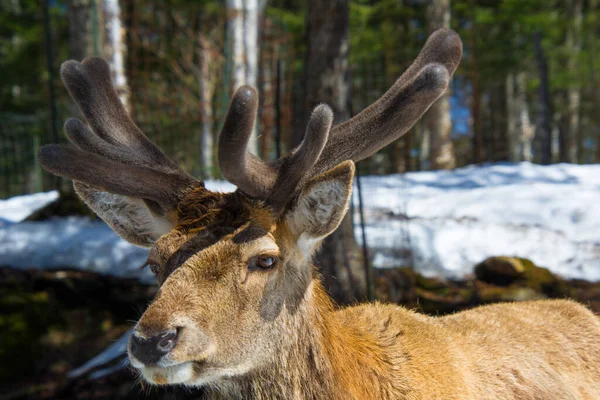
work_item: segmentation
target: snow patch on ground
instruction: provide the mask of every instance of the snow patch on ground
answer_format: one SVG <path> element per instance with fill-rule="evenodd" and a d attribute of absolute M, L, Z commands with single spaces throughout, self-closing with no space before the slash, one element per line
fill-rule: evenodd
<path fill-rule="evenodd" d="M 34 212 L 42 208 L 58 198 L 58 191 L 49 191 L 30 195 L 18 196 L 7 199 L 0 200 L 0 226 L 6 225 L 23 221 L 26 218 Z"/>
<path fill-rule="evenodd" d="M 595 206 L 600 196 L 600 165 L 557 164 L 549 166 L 521 163 L 462 168 L 452 171 L 423 172 L 384 176 L 368 176 L 361 179 L 365 209 L 367 242 L 374 265 L 381 268 L 410 265 L 425 275 L 459 278 L 472 273 L 474 265 L 489 256 L 508 255 L 526 257 L 564 277 L 600 280 L 600 208 Z M 124 242 L 102 222 L 79 218 L 58 219 L 49 221 L 17 223 L 57 197 L 54 191 L 0 201 L 0 238 L 0 264 L 23 268 L 45 268 L 74 267 L 122 276 L 136 276 L 145 281 L 154 281 L 148 270 L 139 271 L 147 256 L 147 251 Z M 236 188 L 224 181 L 206 181 L 209 190 L 228 192 Z M 360 242 L 360 228 L 357 223 L 355 234 Z M 358 204 L 354 195 L 355 212 Z M 353 215 L 358 222 L 358 212 Z"/>
<path fill-rule="evenodd" d="M 423 172 L 384 176 L 371 176 L 361 179 L 365 212 L 367 242 L 376 267 L 396 267 L 400 261 L 412 265 L 423 274 L 460 278 L 472 272 L 474 264 L 489 256 L 508 255 L 526 257 L 564 277 L 600 280 L 600 208 L 595 206 L 600 196 L 600 165 L 582 165 L 560 164 L 542 166 L 529 163 L 511 164 L 506 163 L 479 167 L 468 167 L 450 171 Z M 355 195 L 354 206 L 359 206 Z M 360 240 L 358 227 L 355 235 Z"/>

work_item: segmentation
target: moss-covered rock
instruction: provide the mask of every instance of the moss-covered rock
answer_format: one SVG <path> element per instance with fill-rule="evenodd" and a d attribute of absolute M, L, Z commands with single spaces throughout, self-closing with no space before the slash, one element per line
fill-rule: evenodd
<path fill-rule="evenodd" d="M 548 269 L 537 266 L 531 261 L 527 259 L 521 258 L 519 259 L 524 267 L 524 271 L 521 279 L 521 283 L 550 297 L 573 297 L 574 293 L 566 282 L 549 271 Z"/>
<path fill-rule="evenodd" d="M 491 292 L 498 293 L 502 292 L 502 287 L 506 287 L 508 291 L 503 297 L 492 293 L 488 296 L 489 288 L 481 289 L 487 292 L 482 294 L 483 298 L 498 298 L 498 301 L 515 298 L 533 299 L 539 297 L 532 294 L 535 292 L 545 297 L 574 297 L 574 292 L 564 280 L 558 277 L 545 268 L 535 265 L 531 260 L 517 257 L 491 257 L 476 265 L 475 272 L 478 280 L 487 284 L 497 286 Z M 519 288 L 529 288 L 527 295 L 524 290 L 520 296 L 514 294 L 520 291 Z"/>
<path fill-rule="evenodd" d="M 514 257 L 506 257 L 500 256 L 498 257 L 490 257 L 478 264 L 475 268 L 476 277 L 481 281 L 492 284 L 502 286 L 507 286 L 521 278 L 525 271 L 525 267 L 521 259 Z"/>

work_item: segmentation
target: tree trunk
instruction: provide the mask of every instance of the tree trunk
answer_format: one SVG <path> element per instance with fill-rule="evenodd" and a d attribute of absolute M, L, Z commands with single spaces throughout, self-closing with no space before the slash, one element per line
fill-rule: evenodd
<path fill-rule="evenodd" d="M 550 164 L 552 159 L 552 145 L 551 141 L 552 123 L 552 108 L 549 90 L 549 84 L 547 60 L 542 45 L 542 38 L 541 33 L 537 32 L 534 36 L 534 41 L 537 65 L 539 74 L 540 84 L 540 115 L 537 136 L 540 142 L 540 160 L 541 164 Z"/>
<path fill-rule="evenodd" d="M 581 40 L 583 16 L 582 10 L 583 0 L 569 0 L 568 3 L 570 22 L 567 27 L 565 45 L 567 52 L 567 70 L 570 77 L 569 81 L 572 82 L 566 92 L 567 100 L 567 111 L 563 116 L 564 120 L 561 126 L 559 143 L 560 143 L 559 157 L 561 162 L 577 163 L 579 158 L 579 142 L 581 90 L 576 74 L 579 56 L 581 49 Z"/>
<path fill-rule="evenodd" d="M 305 114 L 304 118 L 306 122 L 309 113 L 314 107 L 322 102 L 329 104 L 333 109 L 335 117 L 335 124 L 342 122 L 350 117 L 349 112 L 348 51 L 348 29 L 349 7 L 348 0 L 334 0 L 328 1 L 310 0 L 307 18 L 307 48 L 305 70 L 305 83 L 306 95 L 304 105 Z M 364 297 L 366 292 L 365 274 L 361 252 L 355 240 L 351 216 L 348 213 L 338 229 L 325 240 L 318 259 L 326 286 L 336 301 L 346 304 Z"/>
<path fill-rule="evenodd" d="M 92 0 L 67 0 L 67 13 L 69 37 L 68 40 L 69 58 L 81 61 L 88 56 L 98 55 L 101 47 L 99 29 L 101 25 L 99 19 L 100 14 L 97 1 Z M 73 195 L 74 191 L 71 181 L 66 179 L 62 179 L 60 189 L 60 198 L 56 201 L 60 202 L 65 201 Z M 72 101 L 70 101 L 69 108 L 70 112 L 70 116 L 86 121 L 78 106 Z"/>
<path fill-rule="evenodd" d="M 509 150 L 507 128 L 507 110 L 506 87 L 506 80 L 500 80 L 491 88 L 491 108 L 493 124 L 492 137 L 492 152 L 490 155 L 491 161 L 496 162 L 507 161 Z"/>
<path fill-rule="evenodd" d="M 435 170 L 438 169 L 453 169 L 455 166 L 455 158 L 453 144 L 451 140 L 451 133 L 452 129 L 450 111 L 450 97 L 447 91 L 444 95 L 433 104 L 424 116 L 425 125 L 430 137 L 430 168 Z M 438 29 L 450 27 L 450 0 L 431 0 L 427 8 L 427 12 L 428 28 L 430 33 Z"/>
<path fill-rule="evenodd" d="M 69 57 L 79 61 L 83 60 L 86 57 L 94 54 L 94 46 L 92 34 L 93 28 L 92 13 L 92 9 L 94 2 L 91 0 L 67 0 L 67 14 L 69 29 Z"/>
<path fill-rule="evenodd" d="M 600 36 L 600 31 L 597 27 L 597 23 L 589 27 L 588 34 L 589 59 L 590 85 L 589 84 L 591 102 L 596 105 L 600 104 L 600 87 L 595 70 L 596 50 L 596 38 Z M 594 138 L 596 144 L 596 148 L 592 156 L 596 163 L 600 163 L 600 117 L 599 113 L 593 113 L 591 117 L 592 125 L 596 129 L 596 134 Z M 589 0 L 589 6 L 588 13 L 592 15 L 597 15 L 600 1 L 596 0 Z"/>
<path fill-rule="evenodd" d="M 258 71 L 258 24 L 262 9 L 263 2 L 258 0 L 227 0 L 228 16 L 228 28 L 233 47 L 232 56 L 233 65 L 232 66 L 232 85 L 234 91 L 242 85 L 248 85 L 256 87 Z M 253 154 L 258 154 L 258 142 L 256 136 L 256 126 L 248 145 L 248 151 Z"/>
<path fill-rule="evenodd" d="M 130 111 L 129 92 L 127 77 L 125 71 L 125 63 L 127 50 L 124 39 L 124 33 L 120 6 L 118 0 L 104 0 L 102 3 L 103 7 L 105 26 L 105 35 L 103 56 L 110 65 L 112 81 L 121 101 L 127 110 Z"/>
<path fill-rule="evenodd" d="M 520 141 L 521 145 L 520 152 L 520 158 L 524 161 L 533 162 L 533 141 L 535 137 L 535 126 L 531 124 L 527 102 L 527 95 L 526 91 L 527 87 L 527 76 L 525 72 L 522 72 L 517 75 L 516 81 L 517 101 L 519 108 L 520 134 Z"/>
<path fill-rule="evenodd" d="M 419 171 L 430 170 L 430 142 L 431 144 L 430 136 L 430 132 L 427 128 L 425 121 L 421 120 L 414 125 L 420 132 L 420 141 L 419 164 Z"/>
<path fill-rule="evenodd" d="M 263 47 L 260 54 L 259 89 L 259 97 L 262 102 L 261 113 L 259 117 L 261 130 L 260 142 L 260 153 L 264 160 L 271 160 L 271 152 L 275 127 L 275 97 L 277 65 L 277 45 L 272 45 L 267 48 Z M 261 33 L 260 43 L 272 43 L 276 40 L 273 35 L 273 27 L 270 19 L 265 19 Z"/>
<path fill-rule="evenodd" d="M 68 41 L 69 45 L 69 58 L 81 61 L 85 58 L 97 54 L 95 50 L 99 51 L 98 41 L 100 36 L 98 33 L 98 16 L 99 14 L 96 1 L 90 0 L 67 0 L 67 12 L 69 35 Z M 73 101 L 70 105 L 71 116 L 84 120 L 83 115 Z"/>
<path fill-rule="evenodd" d="M 213 153 L 214 149 L 213 130 L 213 112 L 212 101 L 215 88 L 215 83 L 216 79 L 213 75 L 212 66 L 214 62 L 212 55 L 212 50 L 209 43 L 199 33 L 199 48 L 198 48 L 200 64 L 198 73 L 199 95 L 199 100 L 201 111 L 202 128 L 201 129 L 199 145 L 201 176 L 205 178 L 213 178 Z"/>
<path fill-rule="evenodd" d="M 413 128 L 402 137 L 403 145 L 404 170 L 404 172 L 408 172 L 412 171 L 412 153 L 411 155 L 412 149 L 412 138 L 415 133 L 415 128 Z"/>
<path fill-rule="evenodd" d="M 509 162 L 517 162 L 522 161 L 520 147 L 520 132 L 518 128 L 520 115 L 520 105 L 517 100 L 516 87 L 516 78 L 514 73 L 508 73 L 506 80 L 506 97 L 507 119 L 508 158 Z"/>

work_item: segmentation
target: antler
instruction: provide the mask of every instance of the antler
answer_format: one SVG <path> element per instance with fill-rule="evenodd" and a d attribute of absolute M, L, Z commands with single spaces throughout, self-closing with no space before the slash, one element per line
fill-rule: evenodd
<path fill-rule="evenodd" d="M 42 148 L 39 156 L 41 165 L 50 172 L 74 180 L 79 193 L 84 193 L 85 200 L 89 204 L 96 192 L 92 187 L 100 191 L 143 199 L 153 212 L 164 215 L 175 206 L 186 187 L 203 185 L 184 172 L 144 135 L 131 119 L 119 99 L 111 83 L 109 65 L 102 58 L 89 58 L 80 63 L 72 60 L 64 63 L 61 67 L 61 77 L 72 97 L 76 101 L 93 130 L 93 133 L 79 120 L 71 119 L 66 122 L 65 131 L 69 139 L 76 146 L 47 145 Z"/>
<path fill-rule="evenodd" d="M 316 163 L 326 143 L 333 119 L 333 114 L 330 108 L 323 104 L 315 108 L 310 118 L 303 142 L 287 156 L 268 164 L 258 158 L 247 151 L 247 146 L 255 122 L 258 104 L 258 97 L 254 88 L 247 86 L 243 86 L 238 89 L 234 95 L 219 138 L 218 153 L 219 166 L 224 177 L 247 195 L 265 200 L 276 211 L 282 211 L 291 199 L 290 195 L 296 188 L 305 175 Z"/>
<path fill-rule="evenodd" d="M 457 68 L 462 55 L 462 43 L 456 32 L 442 28 L 431 35 L 417 58 L 409 68 L 380 99 L 353 118 L 337 126 L 329 134 L 332 118 L 331 110 L 322 104 L 313 111 L 304 140 L 291 154 L 271 163 L 265 163 L 247 151 L 247 145 L 255 121 L 258 102 L 255 90 L 247 86 L 240 88 L 234 96 L 219 141 L 218 159 L 224 177 L 238 186 L 241 191 L 251 196 L 263 199 L 276 210 L 280 210 L 291 200 L 293 192 L 309 178 L 325 171 L 346 160 L 359 161 L 371 155 L 407 132 L 427 110 L 446 90 L 451 76 Z"/>
<path fill-rule="evenodd" d="M 316 175 L 346 160 L 358 161 L 368 157 L 397 139 L 409 130 L 444 92 L 462 57 L 462 43 L 458 34 L 448 29 L 439 29 L 430 36 L 417 58 L 408 69 L 381 98 L 353 118 L 335 127 L 330 134 L 330 138 L 317 164 L 310 175 Z"/>
<path fill-rule="evenodd" d="M 330 132 L 333 116 L 331 109 L 325 105 L 317 106 L 311 116 L 303 142 L 287 156 L 270 163 L 265 163 L 247 151 L 247 145 L 255 122 L 258 104 L 256 91 L 250 87 L 242 87 L 235 93 L 220 136 L 218 157 L 223 175 L 246 195 L 263 200 L 275 211 L 283 211 L 306 180 L 346 160 L 358 161 L 367 157 L 404 134 L 443 93 L 461 58 L 462 44 L 457 34 L 449 30 L 440 30 L 432 34 L 414 63 L 379 100 L 352 119 L 336 127 Z M 76 188 L 87 203 L 102 207 L 103 198 L 97 194 L 102 192 L 142 199 L 154 214 L 165 215 L 173 208 L 190 187 L 201 187 L 202 183 L 185 173 L 142 133 L 129 117 L 112 86 L 108 65 L 101 58 L 89 58 L 82 62 L 68 61 L 61 66 L 61 76 L 71 95 L 80 107 L 93 130 L 87 129 L 80 121 L 72 119 L 65 124 L 65 130 L 74 147 L 47 145 L 40 152 L 40 163 L 49 171 L 74 180 Z"/>

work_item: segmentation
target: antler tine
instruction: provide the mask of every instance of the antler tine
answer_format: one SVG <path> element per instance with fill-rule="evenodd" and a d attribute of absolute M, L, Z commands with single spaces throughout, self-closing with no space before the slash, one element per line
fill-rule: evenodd
<path fill-rule="evenodd" d="M 353 118 L 333 128 L 326 146 L 321 157 L 311 172 L 312 177 L 346 160 L 359 161 L 373 154 L 378 150 L 400 137 L 414 125 L 434 102 L 442 95 L 459 63 L 462 55 L 462 43 L 458 35 L 451 30 L 441 29 L 431 35 L 416 59 L 408 69 L 380 99 Z"/>
<path fill-rule="evenodd" d="M 116 157 L 116 148 L 125 149 L 129 155 L 126 160 L 121 161 L 137 165 L 152 165 L 154 169 L 180 172 L 178 166 L 171 160 L 153 143 L 146 137 L 131 119 L 118 97 L 112 85 L 109 65 L 100 57 L 86 58 L 82 63 L 72 60 L 64 62 L 61 67 L 61 77 L 72 97 L 76 101 L 96 135 L 108 145 L 102 145 L 100 141 L 93 138 L 86 139 L 79 135 L 72 139 L 88 151 L 98 150 L 102 149 L 102 155 L 112 158 Z M 85 146 L 94 143 L 90 148 Z M 79 128 L 76 132 L 83 133 Z M 114 151 L 113 157 L 109 155 Z"/>
<path fill-rule="evenodd" d="M 151 168 L 152 164 L 138 158 L 128 148 L 117 146 L 103 140 L 88 129 L 83 122 L 75 118 L 69 118 L 64 125 L 64 130 L 69 140 L 80 149 L 86 151 L 103 156 L 112 160 L 132 165 L 143 165 Z"/>
<path fill-rule="evenodd" d="M 86 152 L 73 147 L 51 144 L 43 147 L 39 154 L 39 162 L 50 172 L 80 182 L 110 193 L 151 200 L 159 204 L 172 206 L 176 204 L 181 188 L 193 184 L 194 179 L 183 175 L 174 174 L 156 170 L 147 167 L 130 165 L 111 160 L 96 154 Z"/>
<path fill-rule="evenodd" d="M 235 92 L 222 129 L 219 136 L 218 151 L 218 159 L 221 172 L 226 179 L 237 186 L 240 190 L 251 197 L 262 198 L 267 197 L 277 178 L 276 171 L 261 160 L 247 151 L 247 147 L 255 122 L 258 106 L 258 97 L 255 89 L 249 86 L 242 86 Z"/>
<path fill-rule="evenodd" d="M 54 145 L 44 146 L 39 152 L 39 161 L 44 168 L 51 172 L 74 180 L 75 189 L 87 185 L 87 190 L 80 191 L 87 204 L 95 204 L 94 198 L 102 191 L 124 196 L 142 199 L 153 214 L 164 215 L 174 208 L 179 198 L 185 194 L 188 188 L 202 186 L 202 182 L 198 181 L 183 171 L 146 137 L 130 118 L 120 101 L 112 85 L 108 64 L 102 58 L 87 58 L 81 63 L 71 60 L 64 63 L 61 67 L 61 77 L 71 96 L 79 106 L 93 130 L 88 129 L 82 122 L 76 119 L 68 119 L 64 128 L 69 139 L 76 147 Z"/>
<path fill-rule="evenodd" d="M 292 195 L 298 187 L 300 182 L 307 177 L 308 173 L 318 160 L 327 142 L 333 119 L 333 113 L 330 107 L 325 104 L 321 104 L 314 109 L 309 120 L 304 138 L 301 144 L 288 157 L 284 158 L 278 171 L 278 178 L 266 202 L 276 211 L 282 211 L 285 207 L 292 199 Z"/>

